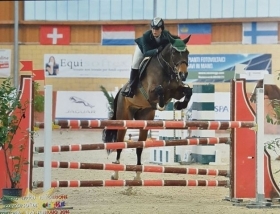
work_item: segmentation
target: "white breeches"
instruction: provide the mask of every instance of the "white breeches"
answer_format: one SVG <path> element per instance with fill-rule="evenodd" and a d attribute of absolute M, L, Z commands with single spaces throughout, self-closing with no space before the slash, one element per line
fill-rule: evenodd
<path fill-rule="evenodd" d="M 139 47 L 138 46 L 137 44 L 135 50 L 133 57 L 132 64 L 131 68 L 132 66 L 132 69 L 139 69 L 140 64 L 144 57 L 144 56 L 141 51 Z"/>

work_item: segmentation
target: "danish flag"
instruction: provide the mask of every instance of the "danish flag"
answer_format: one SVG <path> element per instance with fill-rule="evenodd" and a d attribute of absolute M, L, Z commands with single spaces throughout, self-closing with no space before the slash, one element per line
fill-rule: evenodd
<path fill-rule="evenodd" d="M 40 29 L 40 44 L 43 45 L 69 45 L 70 43 L 70 26 L 41 26 Z"/>

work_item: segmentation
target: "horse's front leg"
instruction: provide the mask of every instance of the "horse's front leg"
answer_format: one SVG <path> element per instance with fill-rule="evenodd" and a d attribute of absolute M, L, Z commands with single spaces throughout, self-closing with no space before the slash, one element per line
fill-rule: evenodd
<path fill-rule="evenodd" d="M 160 85 L 156 87 L 155 90 L 156 95 L 157 93 L 158 98 L 157 109 L 161 111 L 163 111 L 165 108 L 164 98 L 163 87 Z"/>
<path fill-rule="evenodd" d="M 192 95 L 192 88 L 188 87 L 184 87 L 182 90 L 182 92 L 184 96 L 184 100 L 182 102 L 178 101 L 174 103 L 174 108 L 177 110 L 181 110 L 187 108 L 187 107 Z"/>
<path fill-rule="evenodd" d="M 118 130 L 117 137 L 117 142 L 119 142 L 123 141 L 125 136 L 126 130 Z M 112 163 L 116 164 L 120 164 L 120 161 L 122 149 L 117 149 L 117 152 L 116 161 Z M 111 175 L 111 179 L 114 180 L 118 180 L 119 176 L 119 171 L 113 171 L 115 172 Z"/>

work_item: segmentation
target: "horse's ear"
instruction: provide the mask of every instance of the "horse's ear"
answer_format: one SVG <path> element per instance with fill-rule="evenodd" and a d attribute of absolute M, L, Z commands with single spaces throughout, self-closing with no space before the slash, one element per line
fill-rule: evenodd
<path fill-rule="evenodd" d="M 191 35 L 188 36 L 188 37 L 183 40 L 186 45 L 189 41 L 191 36 Z"/>

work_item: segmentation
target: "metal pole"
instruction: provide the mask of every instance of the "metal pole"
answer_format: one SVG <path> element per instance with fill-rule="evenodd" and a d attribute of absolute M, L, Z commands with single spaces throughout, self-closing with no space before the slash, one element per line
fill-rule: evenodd
<path fill-rule="evenodd" d="M 264 184 L 264 133 L 264 89 L 257 89 L 257 121 L 258 127 L 257 136 L 256 157 L 257 174 L 256 183 L 256 198 L 257 202 L 261 202 L 265 201 Z"/>
<path fill-rule="evenodd" d="M 156 17 L 157 15 L 157 0 L 154 0 L 153 3 L 153 17 Z"/>
<path fill-rule="evenodd" d="M 18 52 L 18 27 L 19 19 L 18 10 L 19 6 L 18 5 L 18 1 L 15 1 L 14 4 L 14 70 L 13 74 L 14 78 L 13 77 L 14 83 L 14 87 L 18 87 L 18 81 L 19 77 L 18 66 L 19 59 Z"/>
<path fill-rule="evenodd" d="M 52 90 L 52 85 L 46 85 L 44 88 L 45 92 L 44 117 L 45 124 L 44 131 L 45 131 L 44 136 L 44 147 L 45 151 L 44 158 L 44 191 L 50 190 L 51 186 L 51 166 L 52 154 L 51 150 L 52 144 L 52 94 L 53 88 Z"/>

